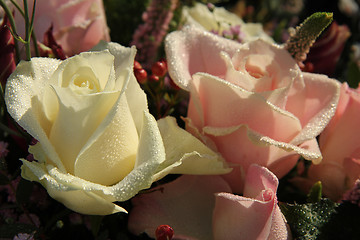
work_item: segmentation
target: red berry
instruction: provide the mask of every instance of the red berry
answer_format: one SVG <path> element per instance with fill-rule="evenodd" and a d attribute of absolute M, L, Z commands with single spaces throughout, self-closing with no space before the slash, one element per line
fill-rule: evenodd
<path fill-rule="evenodd" d="M 167 65 L 165 61 L 158 61 L 154 63 L 151 68 L 152 73 L 160 77 L 163 77 L 167 72 Z"/>
<path fill-rule="evenodd" d="M 134 69 L 142 69 L 142 67 L 140 63 L 138 61 L 134 60 Z"/>
<path fill-rule="evenodd" d="M 159 225 L 156 230 L 155 232 L 156 240 L 171 240 L 173 237 L 174 232 L 172 228 L 168 225 Z"/>
<path fill-rule="evenodd" d="M 145 70 L 141 68 L 142 69 L 134 69 L 134 73 L 136 78 L 138 82 L 142 84 L 146 82 L 147 80 L 147 74 L 146 70 Z"/>
<path fill-rule="evenodd" d="M 151 74 L 149 77 L 149 81 L 155 82 L 159 81 L 159 77 L 157 75 Z"/>

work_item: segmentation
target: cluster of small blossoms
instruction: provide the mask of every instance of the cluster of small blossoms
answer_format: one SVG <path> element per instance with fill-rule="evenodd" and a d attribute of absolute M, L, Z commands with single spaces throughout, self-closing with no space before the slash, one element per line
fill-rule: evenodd
<path fill-rule="evenodd" d="M 222 34 L 223 37 L 226 38 L 237 41 L 240 43 L 242 43 L 245 37 L 245 35 L 241 30 L 241 25 L 233 25 L 235 26 L 231 26 L 230 29 L 226 30 L 223 31 Z"/>
<path fill-rule="evenodd" d="M 147 9 L 143 14 L 142 17 L 144 24 L 138 26 L 133 36 L 133 41 L 132 39 L 131 45 L 135 45 L 138 49 L 138 53 L 136 57 L 138 61 L 143 63 L 144 67 L 148 69 L 156 57 L 158 49 L 162 43 L 164 38 L 167 33 L 169 26 L 174 14 L 173 13 L 177 6 L 178 0 L 152 0 L 149 5 Z"/>
<path fill-rule="evenodd" d="M 229 39 L 242 43 L 245 37 L 244 31 L 243 33 L 241 30 L 241 25 L 234 25 L 227 29 L 223 30 L 220 35 L 219 30 L 211 30 L 211 32 L 215 34 L 223 37 Z M 209 3 L 207 5 L 208 9 L 212 12 L 215 8 L 215 7 L 213 4 Z M 220 23 L 219 24 L 220 26 Z"/>
<path fill-rule="evenodd" d="M 347 201 L 357 205 L 360 207 L 360 179 L 358 179 L 355 183 L 352 189 L 345 193 L 343 197 L 343 201 Z"/>

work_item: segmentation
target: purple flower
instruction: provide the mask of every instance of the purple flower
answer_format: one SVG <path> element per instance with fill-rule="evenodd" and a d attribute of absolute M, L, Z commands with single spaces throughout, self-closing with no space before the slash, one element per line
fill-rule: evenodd
<path fill-rule="evenodd" d="M 20 233 L 14 237 L 13 240 L 34 240 L 34 238 L 33 234 L 24 233 Z"/>
<path fill-rule="evenodd" d="M 358 179 L 355 183 L 352 189 L 351 189 L 344 194 L 342 201 L 348 201 L 359 206 L 360 208 L 360 179 Z"/>
<path fill-rule="evenodd" d="M 8 147 L 8 143 L 3 141 L 0 141 L 0 158 L 6 157 L 9 151 L 7 148 Z"/>

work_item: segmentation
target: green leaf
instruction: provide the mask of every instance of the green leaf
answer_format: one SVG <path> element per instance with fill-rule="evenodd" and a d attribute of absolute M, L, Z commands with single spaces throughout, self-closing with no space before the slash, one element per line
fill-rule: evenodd
<path fill-rule="evenodd" d="M 322 196 L 322 185 L 321 181 L 319 181 L 315 183 L 310 190 L 309 194 L 307 196 L 307 201 L 310 202 L 315 203 L 320 201 Z"/>
<path fill-rule="evenodd" d="M 326 28 L 333 20 L 333 13 L 323 12 L 316 12 L 309 17 L 294 30 L 296 31 L 291 32 L 289 40 L 285 44 L 284 46 L 297 62 L 301 62 L 306 59 L 306 55 L 309 51 L 310 48 L 313 44 L 317 38 Z"/>
<path fill-rule="evenodd" d="M 310 240 L 317 239 L 315 240 L 350 239 L 359 239 L 360 233 L 360 207 L 354 204 L 348 203 L 335 203 L 328 199 L 321 199 L 319 202 L 302 204 L 291 204 L 281 203 L 280 207 L 290 227 L 292 233 L 293 239 L 302 240 Z"/>
<path fill-rule="evenodd" d="M 347 70 L 347 76 L 346 80 L 350 87 L 355 88 L 357 88 L 359 84 L 360 76 L 360 69 L 358 65 L 355 61 L 351 61 L 348 63 Z"/>
<path fill-rule="evenodd" d="M 321 232 L 321 228 L 330 220 L 332 215 L 336 212 L 335 208 L 338 204 L 335 203 L 328 199 L 321 199 L 318 203 L 296 204 L 280 204 L 280 207 L 284 215 L 287 220 L 292 232 L 293 238 L 300 240 L 306 240 L 317 239 Z"/>

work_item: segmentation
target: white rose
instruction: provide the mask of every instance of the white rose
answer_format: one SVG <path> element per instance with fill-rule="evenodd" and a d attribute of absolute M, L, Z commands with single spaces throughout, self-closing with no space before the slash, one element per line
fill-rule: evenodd
<path fill-rule="evenodd" d="M 133 73 L 133 63 L 136 49 L 123 47 L 115 43 L 101 43 L 91 52 L 85 52 L 63 61 L 47 58 L 34 58 L 28 62 L 22 61 L 8 80 L 5 95 L 8 110 L 12 117 L 39 142 L 28 150 L 34 155 L 35 161 L 30 162 L 23 159 L 22 176 L 26 179 L 39 182 L 46 188 L 51 197 L 59 201 L 72 210 L 86 214 L 105 215 L 126 210 L 112 202 L 119 201 L 126 201 L 143 189 L 149 188 L 153 182 L 169 173 L 210 174 L 225 173 L 229 171 L 218 156 L 191 135 L 176 125 L 175 119 L 168 117 L 157 122 L 148 110 L 146 96 L 138 84 Z"/>
<path fill-rule="evenodd" d="M 222 7 L 214 7 L 213 11 L 210 11 L 206 5 L 200 3 L 196 3 L 193 7 L 184 6 L 182 12 L 182 17 L 184 24 L 193 25 L 207 31 L 215 31 L 221 36 L 224 30 L 229 30 L 231 27 L 240 26 L 240 30 L 243 36 L 242 42 L 248 42 L 260 38 L 270 43 L 274 43 L 274 40 L 264 32 L 262 24 L 258 23 L 246 23 L 240 18 L 235 14 L 230 12 Z"/>

